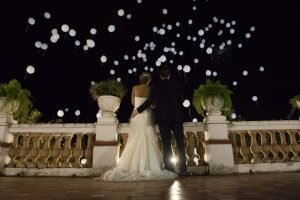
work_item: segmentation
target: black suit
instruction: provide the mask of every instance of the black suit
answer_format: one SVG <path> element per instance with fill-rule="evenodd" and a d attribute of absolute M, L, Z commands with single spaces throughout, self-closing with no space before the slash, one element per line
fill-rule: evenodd
<path fill-rule="evenodd" d="M 172 157 L 171 140 L 171 131 L 173 131 L 175 138 L 178 150 L 179 156 L 179 167 L 181 172 L 185 172 L 187 169 L 186 165 L 186 161 L 184 141 L 183 126 L 182 124 L 184 120 L 183 109 L 182 111 L 184 98 L 183 91 L 181 87 L 178 82 L 171 80 L 165 79 L 157 82 L 152 88 L 148 99 L 140 106 L 136 109 L 139 113 L 141 112 L 150 106 L 152 102 L 155 102 L 156 109 L 155 110 L 155 119 L 159 126 L 161 136 L 163 144 L 164 154 L 164 161 L 166 169 L 174 171 L 170 158 Z"/>

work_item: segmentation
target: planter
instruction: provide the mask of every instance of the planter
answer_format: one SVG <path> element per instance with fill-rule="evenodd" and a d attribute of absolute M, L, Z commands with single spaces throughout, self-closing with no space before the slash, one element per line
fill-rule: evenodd
<path fill-rule="evenodd" d="M 201 104 L 203 108 L 207 111 L 207 115 L 221 115 L 222 112 L 220 111 L 224 103 L 223 98 L 216 96 L 210 96 L 210 97 L 203 99 L 201 99 Z"/>
<path fill-rule="evenodd" d="M 103 96 L 99 96 L 98 99 L 98 105 L 101 110 L 101 113 L 103 117 L 115 117 L 115 112 L 119 109 L 121 101 L 122 100 L 118 97 L 114 96 L 105 95 Z"/>
<path fill-rule="evenodd" d="M 8 114 L 8 120 L 9 120 L 8 122 L 12 124 L 16 124 L 17 122 L 18 121 L 14 120 L 12 114 L 18 110 L 19 106 L 20 105 L 18 101 L 14 101 L 6 103 L 5 104 L 6 98 L 7 97 L 0 97 L 0 113 L 4 113 Z"/>

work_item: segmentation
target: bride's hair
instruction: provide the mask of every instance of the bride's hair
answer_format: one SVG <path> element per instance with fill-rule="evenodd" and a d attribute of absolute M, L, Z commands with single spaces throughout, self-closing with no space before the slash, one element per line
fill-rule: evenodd
<path fill-rule="evenodd" d="M 145 84 L 149 84 L 150 83 L 152 79 L 152 75 L 148 72 L 143 72 L 140 76 L 140 83 Z"/>

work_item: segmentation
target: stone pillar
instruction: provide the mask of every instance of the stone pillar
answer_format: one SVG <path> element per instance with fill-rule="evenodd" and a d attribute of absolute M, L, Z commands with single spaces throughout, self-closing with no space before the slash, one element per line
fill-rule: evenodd
<path fill-rule="evenodd" d="M 116 166 L 119 156 L 119 148 L 117 139 L 118 137 L 117 130 L 117 126 L 118 122 L 115 116 L 103 116 L 98 118 L 96 125 L 96 138 L 94 143 L 93 144 L 94 147 L 93 152 L 93 168 L 97 169 L 97 173 L 100 174 L 107 170 Z"/>
<path fill-rule="evenodd" d="M 8 155 L 8 151 L 10 146 L 10 142 L 11 144 L 13 140 L 13 136 L 8 133 L 8 129 L 10 121 L 10 117 L 9 114 L 3 113 L 0 112 L 0 173 L 2 172 L 5 165 L 8 164 L 10 159 Z"/>
<path fill-rule="evenodd" d="M 234 164 L 233 151 L 231 142 L 228 137 L 228 132 L 227 127 L 228 121 L 226 121 L 226 117 L 221 115 L 208 115 L 205 119 L 207 126 L 207 131 L 205 131 L 205 142 L 206 146 L 205 153 L 205 159 L 209 166 L 209 174 L 228 174 L 233 173 L 234 169 Z"/>

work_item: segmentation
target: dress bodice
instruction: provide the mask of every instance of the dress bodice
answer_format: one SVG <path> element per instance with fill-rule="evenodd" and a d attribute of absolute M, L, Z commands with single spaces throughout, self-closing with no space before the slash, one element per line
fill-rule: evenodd
<path fill-rule="evenodd" d="M 137 108 L 144 103 L 147 99 L 147 97 L 135 97 L 135 108 Z"/>

